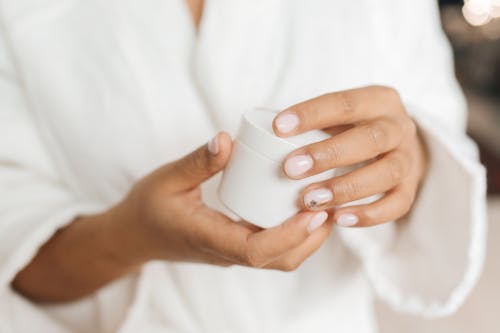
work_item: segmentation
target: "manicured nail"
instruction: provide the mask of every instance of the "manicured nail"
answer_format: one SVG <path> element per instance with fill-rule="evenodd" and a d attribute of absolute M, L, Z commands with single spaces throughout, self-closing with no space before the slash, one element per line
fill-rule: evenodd
<path fill-rule="evenodd" d="M 311 233 L 322 225 L 324 224 L 328 217 L 328 213 L 324 211 L 323 211 L 314 215 L 311 219 L 309 223 L 307 228 L 310 233 Z"/>
<path fill-rule="evenodd" d="M 353 226 L 358 223 L 359 219 L 358 218 L 355 214 L 347 213 L 343 214 L 342 214 L 337 218 L 336 223 L 341 226 L 345 227 L 349 227 Z"/>
<path fill-rule="evenodd" d="M 308 192 L 304 195 L 304 203 L 307 208 L 312 208 L 330 202 L 333 198 L 333 194 L 329 189 L 325 188 L 317 188 L 319 189 L 314 189 Z"/>
<path fill-rule="evenodd" d="M 312 168 L 313 164 L 313 158 L 309 155 L 297 155 L 290 158 L 285 162 L 284 169 L 288 176 L 295 177 L 299 176 L 303 174 Z"/>
<path fill-rule="evenodd" d="M 275 121 L 276 128 L 277 128 L 279 132 L 284 134 L 288 133 L 292 131 L 297 127 L 299 123 L 299 119 L 298 116 L 292 113 L 285 113 L 278 116 Z"/>
<path fill-rule="evenodd" d="M 213 155 L 217 155 L 219 151 L 218 142 L 218 135 L 216 135 L 210 140 L 208 144 L 208 148 L 209 152 Z"/>

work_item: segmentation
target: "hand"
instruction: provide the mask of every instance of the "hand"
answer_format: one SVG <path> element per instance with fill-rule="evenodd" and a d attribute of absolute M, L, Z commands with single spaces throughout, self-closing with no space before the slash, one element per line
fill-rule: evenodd
<path fill-rule="evenodd" d="M 362 88 L 327 94 L 292 106 L 279 113 L 273 124 L 275 133 L 282 137 L 294 135 L 314 129 L 321 129 L 334 133 L 332 138 L 300 148 L 288 155 L 283 164 L 283 170 L 290 178 L 297 179 L 313 175 L 328 169 L 353 165 L 362 162 L 367 162 L 364 166 L 346 174 L 307 187 L 302 194 L 302 200 L 305 207 L 312 210 L 329 209 L 334 211 L 333 219 L 340 226 L 371 226 L 401 218 L 409 212 L 415 199 L 418 188 L 426 172 L 426 156 L 423 142 L 418 135 L 414 121 L 407 113 L 397 92 L 391 88 L 379 86 L 371 86 Z M 385 194 L 382 198 L 372 203 L 354 206 L 341 206 L 352 201 L 381 193 Z"/>
<path fill-rule="evenodd" d="M 205 145 L 183 158 L 160 168 L 136 184 L 129 195 L 118 207 L 121 225 L 132 230 L 136 236 L 147 240 L 147 259 L 160 259 L 174 261 L 198 262 L 224 266 L 235 264 L 255 267 L 276 269 L 288 271 L 296 268 L 323 243 L 331 229 L 331 223 L 323 223 L 329 215 L 323 211 L 306 211 L 300 212 L 279 226 L 265 230 L 245 222 L 236 222 L 203 204 L 200 197 L 200 184 L 224 168 L 230 156 L 232 145 L 230 137 L 224 133 L 219 133 L 209 144 Z"/>
<path fill-rule="evenodd" d="M 200 198 L 200 184 L 222 169 L 228 161 L 232 146 L 231 137 L 221 132 L 208 144 L 179 160 L 165 165 L 136 183 L 128 195 L 117 205 L 103 212 L 94 215 L 80 216 L 54 234 L 38 251 L 36 255 L 16 276 L 12 282 L 12 287 L 29 299 L 39 302 L 66 302 L 75 300 L 90 294 L 113 280 L 136 271 L 145 262 L 155 259 L 204 263 L 226 266 L 234 264 L 289 271 L 296 268 L 321 245 L 331 231 L 332 222 L 325 222 L 329 215 L 323 211 L 302 211 L 275 228 L 265 230 L 244 222 L 234 222 L 222 214 L 205 206 Z"/>

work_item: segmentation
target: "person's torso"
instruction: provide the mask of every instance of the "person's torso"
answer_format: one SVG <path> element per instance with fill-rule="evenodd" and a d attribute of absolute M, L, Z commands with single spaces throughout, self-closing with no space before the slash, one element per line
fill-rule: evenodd
<path fill-rule="evenodd" d="M 374 27 L 376 1 L 365 0 L 353 2 L 317 0 L 304 3 L 300 1 L 250 1 L 234 0 L 206 1 L 200 30 L 197 34 L 183 0 L 159 1 L 47 1 L 42 5 L 35 1 L 24 0 L 2 4 L 13 43 L 13 52 L 24 81 L 28 101 L 52 158 L 65 181 L 81 199 L 108 207 L 121 198 L 135 181 L 159 165 L 170 162 L 204 143 L 219 129 L 235 134 L 241 113 L 254 106 L 265 106 L 279 109 L 319 94 L 373 83 L 375 68 L 371 55 L 377 52 Z M 280 324 L 303 332 L 306 326 L 324 330 L 330 322 L 333 330 L 343 327 L 361 333 L 373 326 L 370 314 L 370 294 L 356 263 L 334 232 L 330 240 L 297 271 L 292 273 L 260 271 L 237 267 L 226 269 L 201 265 L 152 263 L 143 269 L 140 291 L 148 295 L 138 312 L 141 319 L 128 325 L 164 325 L 172 332 L 196 332 L 207 328 L 219 332 L 268 331 Z M 208 184 L 204 196 L 211 205 L 219 207 L 212 185 Z"/>

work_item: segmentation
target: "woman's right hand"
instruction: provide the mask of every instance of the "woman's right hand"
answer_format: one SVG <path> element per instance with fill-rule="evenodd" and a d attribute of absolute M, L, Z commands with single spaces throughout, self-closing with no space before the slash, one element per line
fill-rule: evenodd
<path fill-rule="evenodd" d="M 133 272 L 145 262 L 155 259 L 173 261 L 196 262 L 225 266 L 233 264 L 290 271 L 296 268 L 321 245 L 328 235 L 332 226 L 331 222 L 324 223 L 328 215 L 324 212 L 303 211 L 276 227 L 264 230 L 245 222 L 234 222 L 223 214 L 204 205 L 201 199 L 200 184 L 224 168 L 230 156 L 232 144 L 230 137 L 224 133 L 220 133 L 211 142 L 179 160 L 161 167 L 135 184 L 128 195 L 120 203 L 103 213 L 79 217 L 55 233 L 38 251 L 36 255 L 16 276 L 12 282 L 13 288 L 31 300 L 41 302 L 63 302 L 72 301 L 90 294 L 113 280 Z"/>
<path fill-rule="evenodd" d="M 230 157 L 232 145 L 231 138 L 225 133 L 219 133 L 213 140 L 183 158 L 163 166 L 141 180 L 134 186 L 127 197 L 113 209 L 120 228 L 129 228 L 134 235 L 141 238 L 140 244 L 146 244 L 142 249 L 144 258 L 174 261 L 197 262 L 226 266 L 234 264 L 262 268 L 268 268 L 289 271 L 296 268 L 323 243 L 329 234 L 332 226 L 331 222 L 324 223 L 329 215 L 325 212 L 303 211 L 292 217 L 279 226 L 268 229 L 263 229 L 245 222 L 236 222 L 221 213 L 206 206 L 201 199 L 200 184 L 224 168 Z"/>

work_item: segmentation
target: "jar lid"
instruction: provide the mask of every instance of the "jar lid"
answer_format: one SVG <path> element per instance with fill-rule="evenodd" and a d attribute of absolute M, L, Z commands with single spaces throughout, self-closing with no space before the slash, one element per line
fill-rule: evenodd
<path fill-rule="evenodd" d="M 273 132 L 272 123 L 278 111 L 266 108 L 255 108 L 244 113 L 241 123 L 237 138 L 240 142 L 255 150 L 270 159 L 275 161 L 280 162 L 291 152 L 301 147 L 309 144 L 327 139 L 331 136 L 320 130 L 313 130 L 295 136 L 284 138 L 279 137 Z"/>

